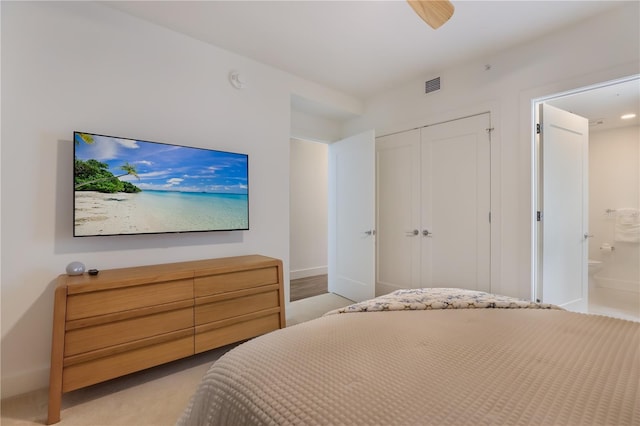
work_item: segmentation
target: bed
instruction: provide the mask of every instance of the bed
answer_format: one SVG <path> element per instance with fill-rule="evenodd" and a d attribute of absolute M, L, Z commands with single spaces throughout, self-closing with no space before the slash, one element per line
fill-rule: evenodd
<path fill-rule="evenodd" d="M 474 291 L 455 289 L 415 289 L 399 291 L 328 313 L 323 317 L 264 335 L 239 345 L 217 360 L 206 373 L 177 425 L 493 425 L 636 425 L 640 424 L 640 323 L 606 317 L 569 312 L 557 307 Z"/>

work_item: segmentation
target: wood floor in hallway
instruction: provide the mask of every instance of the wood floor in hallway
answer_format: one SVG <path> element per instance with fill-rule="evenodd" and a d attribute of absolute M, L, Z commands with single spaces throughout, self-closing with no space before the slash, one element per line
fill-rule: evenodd
<path fill-rule="evenodd" d="M 328 285 L 327 274 L 291 280 L 290 283 L 290 300 L 291 302 L 302 299 L 327 293 L 328 291 Z"/>

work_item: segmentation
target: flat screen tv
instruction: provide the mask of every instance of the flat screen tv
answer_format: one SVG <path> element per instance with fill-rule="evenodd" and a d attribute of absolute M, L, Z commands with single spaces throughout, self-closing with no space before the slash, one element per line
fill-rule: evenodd
<path fill-rule="evenodd" d="M 245 230 L 249 229 L 248 177 L 248 156 L 244 154 L 123 138 L 76 131 L 74 135 L 74 218 L 73 235 L 77 237 L 123 235 Z"/>

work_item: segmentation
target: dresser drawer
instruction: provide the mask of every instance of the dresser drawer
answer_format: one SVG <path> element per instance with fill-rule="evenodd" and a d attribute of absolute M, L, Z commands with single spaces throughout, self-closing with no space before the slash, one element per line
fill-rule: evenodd
<path fill-rule="evenodd" d="M 211 324 L 196 326 L 195 333 L 195 353 L 198 353 L 239 341 L 255 337 L 280 328 L 280 315 L 278 311 L 261 316 L 252 315 L 251 319 L 230 323 L 230 321 L 222 321 L 223 325 L 219 326 Z"/>
<path fill-rule="evenodd" d="M 260 311 L 271 308 L 277 308 L 279 305 L 279 292 L 275 290 L 264 292 L 207 303 L 207 297 L 200 300 L 196 299 L 195 314 L 195 324 L 199 325 Z"/>
<path fill-rule="evenodd" d="M 157 344 L 150 340 L 147 346 L 134 346 L 134 349 L 112 353 L 105 356 L 97 356 L 94 360 L 89 356 L 83 356 L 84 361 L 69 363 L 65 359 L 62 388 L 63 392 L 67 392 L 141 370 L 193 355 L 193 330 L 174 333 L 157 338 Z"/>
<path fill-rule="evenodd" d="M 67 321 L 119 312 L 163 304 L 193 298 L 193 279 L 185 279 L 158 283 L 83 293 L 69 295 L 67 299 L 67 308 L 66 317 Z"/>
<path fill-rule="evenodd" d="M 175 331 L 193 327 L 193 307 L 190 307 L 147 315 L 128 319 L 91 326 L 68 330 L 65 335 L 64 355 L 69 356 L 117 345 Z"/>
<path fill-rule="evenodd" d="M 250 288 L 258 286 L 279 283 L 278 268 L 275 266 L 249 270 L 205 276 L 194 277 L 194 288 L 195 296 L 198 297 Z"/>

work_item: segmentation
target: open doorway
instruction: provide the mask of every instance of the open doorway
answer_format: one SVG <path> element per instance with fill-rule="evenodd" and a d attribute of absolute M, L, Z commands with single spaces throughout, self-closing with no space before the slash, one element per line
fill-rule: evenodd
<path fill-rule="evenodd" d="M 290 142 L 290 269 L 290 302 L 327 293 L 328 236 L 328 144 L 314 141 L 292 138 Z"/>
<path fill-rule="evenodd" d="M 534 100 L 535 112 L 541 102 L 587 118 L 589 123 L 588 159 L 586 169 L 588 176 L 588 202 L 584 214 L 588 219 L 585 234 L 586 253 L 584 279 L 588 297 L 586 312 L 613 316 L 640 321 L 640 130 L 640 75 L 625 78 Z M 534 294 L 539 295 L 543 284 L 542 263 L 544 256 L 541 239 L 536 228 L 534 242 Z M 543 184 L 541 180 L 539 154 L 537 150 L 533 177 L 536 206 L 534 212 L 540 211 L 539 190 Z M 622 119 L 622 115 L 636 113 L 636 117 Z M 542 214 L 547 217 L 555 212 L 546 210 Z"/>
<path fill-rule="evenodd" d="M 290 295 L 287 310 L 287 327 L 322 316 L 326 312 L 349 305 L 353 302 L 336 294 L 328 293 L 328 210 L 329 190 L 328 143 L 292 138 L 290 143 Z"/>

